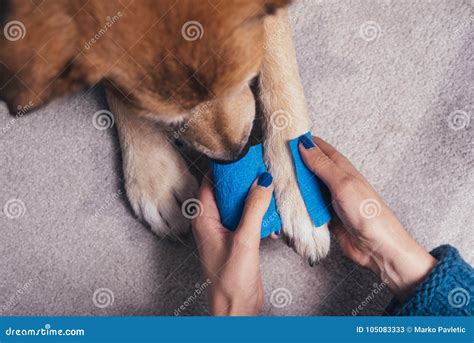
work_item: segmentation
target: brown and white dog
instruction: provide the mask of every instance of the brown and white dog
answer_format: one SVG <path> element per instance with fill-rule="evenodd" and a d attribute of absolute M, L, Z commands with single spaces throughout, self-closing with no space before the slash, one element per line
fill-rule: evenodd
<path fill-rule="evenodd" d="M 200 113 L 199 121 L 180 131 L 180 139 L 198 151 L 212 158 L 231 160 L 240 155 L 247 143 L 255 115 L 255 100 L 249 85 L 250 81 L 258 76 L 259 100 L 263 108 L 263 133 L 266 163 L 274 178 L 276 200 L 283 225 L 282 230 L 287 240 L 297 252 L 313 263 L 326 255 L 329 249 L 329 232 L 326 226 L 315 230 L 299 192 L 287 141 L 309 131 L 311 124 L 296 61 L 286 7 L 291 0 L 110 0 L 106 1 L 58 0 L 1 0 L 1 21 L 4 34 L 0 42 L 0 98 L 5 101 L 13 114 L 19 106 L 38 107 L 57 97 L 100 82 L 105 84 L 109 106 L 115 117 L 121 144 L 127 195 L 136 214 L 148 223 L 156 234 L 173 236 L 189 229 L 189 222 L 181 213 L 181 202 L 195 196 L 198 184 L 182 157 L 170 140 L 170 132 Z M 21 36 L 13 36 L 13 23 Z"/>

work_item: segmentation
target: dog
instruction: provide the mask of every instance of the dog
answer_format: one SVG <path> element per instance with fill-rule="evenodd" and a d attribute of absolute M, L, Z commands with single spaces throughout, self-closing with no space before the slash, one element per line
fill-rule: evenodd
<path fill-rule="evenodd" d="M 198 184 L 173 142 L 172 132 L 179 130 L 179 140 L 210 158 L 231 161 L 244 154 L 255 117 L 255 98 L 250 87 L 252 80 L 258 81 L 258 100 L 262 108 L 262 132 L 266 164 L 274 178 L 276 202 L 283 225 L 282 230 L 289 245 L 312 264 L 328 254 L 330 240 L 327 225 L 315 229 L 300 194 L 287 141 L 309 131 L 311 124 L 300 78 L 288 18 L 288 10 L 291 0 L 169 0 L 49 1 L 24 1 L 2 0 L 1 19 L 4 35 L 0 43 L 0 99 L 5 101 L 11 113 L 28 103 L 28 110 L 37 108 L 53 99 L 99 83 L 105 85 L 108 104 L 115 118 L 123 156 L 123 166 L 127 196 L 137 216 L 149 224 L 154 233 L 175 237 L 189 229 L 189 220 L 181 213 L 181 203 L 196 196 Z M 198 115 L 199 120 L 182 128 Z"/>

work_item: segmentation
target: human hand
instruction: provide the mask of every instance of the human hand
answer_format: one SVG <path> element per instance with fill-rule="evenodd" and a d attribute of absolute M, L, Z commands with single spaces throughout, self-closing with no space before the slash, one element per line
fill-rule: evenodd
<path fill-rule="evenodd" d="M 391 291 L 400 299 L 406 297 L 418 283 L 422 281 L 435 265 L 437 261 L 410 236 L 394 214 L 368 182 L 351 163 L 350 161 L 322 139 L 315 137 L 313 142 L 303 135 L 300 140 L 299 150 L 305 163 L 327 186 L 331 192 L 333 208 L 338 217 L 333 220 L 333 231 L 344 254 L 355 262 L 375 272 L 388 286 Z"/>
<path fill-rule="evenodd" d="M 193 220 L 193 233 L 197 242 L 201 261 L 205 275 L 210 280 L 209 291 L 210 309 L 212 315 L 258 315 L 261 310 L 264 298 L 259 256 L 260 234 L 263 217 L 270 203 L 273 191 L 272 176 L 268 173 L 263 173 L 253 184 L 249 192 L 238 228 L 233 233 L 222 226 L 214 195 L 213 187 L 208 177 L 204 177 L 199 194 L 199 200 L 202 204 L 202 214 Z"/>

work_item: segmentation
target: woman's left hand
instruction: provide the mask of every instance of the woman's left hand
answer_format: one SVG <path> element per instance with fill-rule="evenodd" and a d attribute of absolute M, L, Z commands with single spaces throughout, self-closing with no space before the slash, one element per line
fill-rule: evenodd
<path fill-rule="evenodd" d="M 213 186 L 208 177 L 204 177 L 199 194 L 199 199 L 202 205 L 201 215 L 193 220 L 193 233 L 197 242 L 202 266 L 205 275 L 209 280 L 210 311 L 214 315 L 259 315 L 263 304 L 263 289 L 259 257 L 260 235 L 262 220 L 271 200 L 273 189 L 272 178 L 269 173 L 263 173 L 253 184 L 249 192 L 239 225 L 234 233 L 222 226 L 214 195 Z"/>

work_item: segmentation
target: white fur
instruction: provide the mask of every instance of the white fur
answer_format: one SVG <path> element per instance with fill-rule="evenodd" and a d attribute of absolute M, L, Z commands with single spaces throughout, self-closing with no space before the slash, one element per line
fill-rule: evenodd
<path fill-rule="evenodd" d="M 301 196 L 295 176 L 292 158 L 287 142 L 310 130 L 311 123 L 298 70 L 287 14 L 287 10 L 282 10 L 275 16 L 270 16 L 265 19 L 266 49 L 260 79 L 261 100 L 264 107 L 265 126 L 264 135 L 265 159 L 268 167 L 274 178 L 277 207 L 283 223 L 283 232 L 289 242 L 297 252 L 308 259 L 310 263 L 316 262 L 327 255 L 330 245 L 330 237 L 327 225 L 317 228 L 313 225 Z M 288 125 L 281 126 L 275 125 L 271 116 L 282 115 L 287 117 Z"/>
<path fill-rule="evenodd" d="M 181 204 L 186 200 L 195 197 L 197 193 L 198 184 L 196 179 L 190 172 L 181 155 L 167 139 L 166 134 L 158 129 L 154 124 L 136 114 L 132 113 L 133 109 L 118 101 L 111 93 L 107 93 L 107 98 L 110 108 L 114 114 L 117 125 L 122 150 L 123 166 L 127 196 L 136 215 L 149 224 L 152 230 L 160 236 L 168 236 L 175 239 L 190 228 L 190 220 L 182 214 Z"/>

